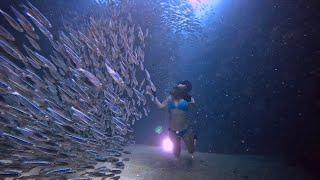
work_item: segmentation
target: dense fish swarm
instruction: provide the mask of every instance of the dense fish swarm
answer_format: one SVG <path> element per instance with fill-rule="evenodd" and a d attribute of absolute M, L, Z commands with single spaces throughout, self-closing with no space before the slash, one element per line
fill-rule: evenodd
<path fill-rule="evenodd" d="M 171 0 L 167 0 L 169 1 L 159 1 L 160 6 L 163 10 L 163 14 L 161 15 L 161 19 L 163 23 L 163 24 L 167 25 L 172 32 L 176 34 L 182 34 L 191 35 L 195 33 L 200 33 L 201 29 L 201 24 L 200 20 L 196 17 L 193 9 L 192 6 L 189 1 Z"/>
<path fill-rule="evenodd" d="M 33 179 L 52 178 L 65 179 L 69 178 L 82 179 L 90 179 L 90 177 L 109 177 L 117 180 L 127 158 L 122 159 L 122 153 L 131 153 L 124 150 L 124 146 L 133 141 L 132 136 L 133 131 L 132 126 L 136 120 L 148 115 L 147 96 L 153 101 L 152 91 L 156 89 L 144 64 L 144 55 L 145 39 L 148 35 L 148 31 L 143 32 L 141 28 L 133 23 L 131 15 L 124 11 L 121 4 L 101 4 L 80 22 L 64 22 L 64 28 L 56 35 L 50 32 L 52 25 L 48 19 L 34 6 L 27 2 L 17 7 L 11 7 L 11 13 L 0 10 L 0 14 L 7 24 L 0 26 L 0 144 L 0 179 L 7 177 L 18 177 L 22 179 Z M 26 172 L 34 168 L 39 169 L 39 174 L 26 176 Z M 111 166 L 95 168 L 98 162 L 109 162 Z M 44 47 L 50 51 L 44 51 Z M 20 35 L 24 36 L 23 40 Z"/>

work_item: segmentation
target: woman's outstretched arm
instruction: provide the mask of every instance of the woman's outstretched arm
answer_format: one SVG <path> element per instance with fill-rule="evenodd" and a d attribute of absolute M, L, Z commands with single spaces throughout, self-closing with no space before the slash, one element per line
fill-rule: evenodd
<path fill-rule="evenodd" d="M 162 102 L 161 103 L 157 97 L 155 97 L 155 102 L 159 109 L 160 107 L 161 109 L 167 107 L 169 100 L 170 97 L 168 97 Z"/>

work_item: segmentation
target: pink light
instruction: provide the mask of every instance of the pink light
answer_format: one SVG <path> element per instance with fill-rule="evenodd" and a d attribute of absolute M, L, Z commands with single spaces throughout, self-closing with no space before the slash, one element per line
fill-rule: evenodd
<path fill-rule="evenodd" d="M 162 145 L 163 150 L 167 152 L 172 152 L 173 150 L 173 144 L 169 137 L 165 137 L 163 140 Z"/>

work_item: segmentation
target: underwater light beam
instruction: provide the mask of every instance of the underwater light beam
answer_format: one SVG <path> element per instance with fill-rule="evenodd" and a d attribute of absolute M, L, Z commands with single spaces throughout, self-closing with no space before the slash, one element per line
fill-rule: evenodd
<path fill-rule="evenodd" d="M 202 17 L 209 12 L 214 8 L 217 6 L 220 1 L 221 0 L 187 0 L 192 7 L 194 12 L 197 17 Z"/>

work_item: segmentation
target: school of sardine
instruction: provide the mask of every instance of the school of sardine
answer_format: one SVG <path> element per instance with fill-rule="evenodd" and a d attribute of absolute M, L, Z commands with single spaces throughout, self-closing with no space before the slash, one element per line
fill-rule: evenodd
<path fill-rule="evenodd" d="M 161 19 L 163 23 L 167 25 L 172 32 L 176 34 L 183 34 L 192 35 L 196 33 L 197 35 L 201 30 L 201 23 L 199 19 L 195 16 L 194 11 L 189 1 L 173 0 L 168 0 L 166 1 L 158 1 L 162 9 Z"/>
<path fill-rule="evenodd" d="M 144 49 L 148 31 L 143 31 L 139 26 L 135 25 L 130 14 L 124 11 L 121 4 L 108 5 L 98 4 L 94 11 L 90 12 L 81 22 L 64 21 L 64 29 L 57 33 L 51 33 L 52 23 L 33 5 L 27 1 L 19 6 L 10 8 L 8 12 L 0 10 L 1 15 L 5 23 L 0 25 L 0 152 L 0 179 L 10 177 L 21 179 L 90 179 L 96 177 L 119 179 L 125 164 L 129 159 L 121 155 L 131 153 L 124 150 L 126 145 L 133 142 L 133 130 L 132 125 L 151 111 L 146 100 L 153 100 L 152 91 L 156 90 L 149 73 L 144 65 Z M 38 174 L 23 175 L 34 168 L 38 168 Z M 98 162 L 107 162 L 108 166 L 95 168 Z"/>

